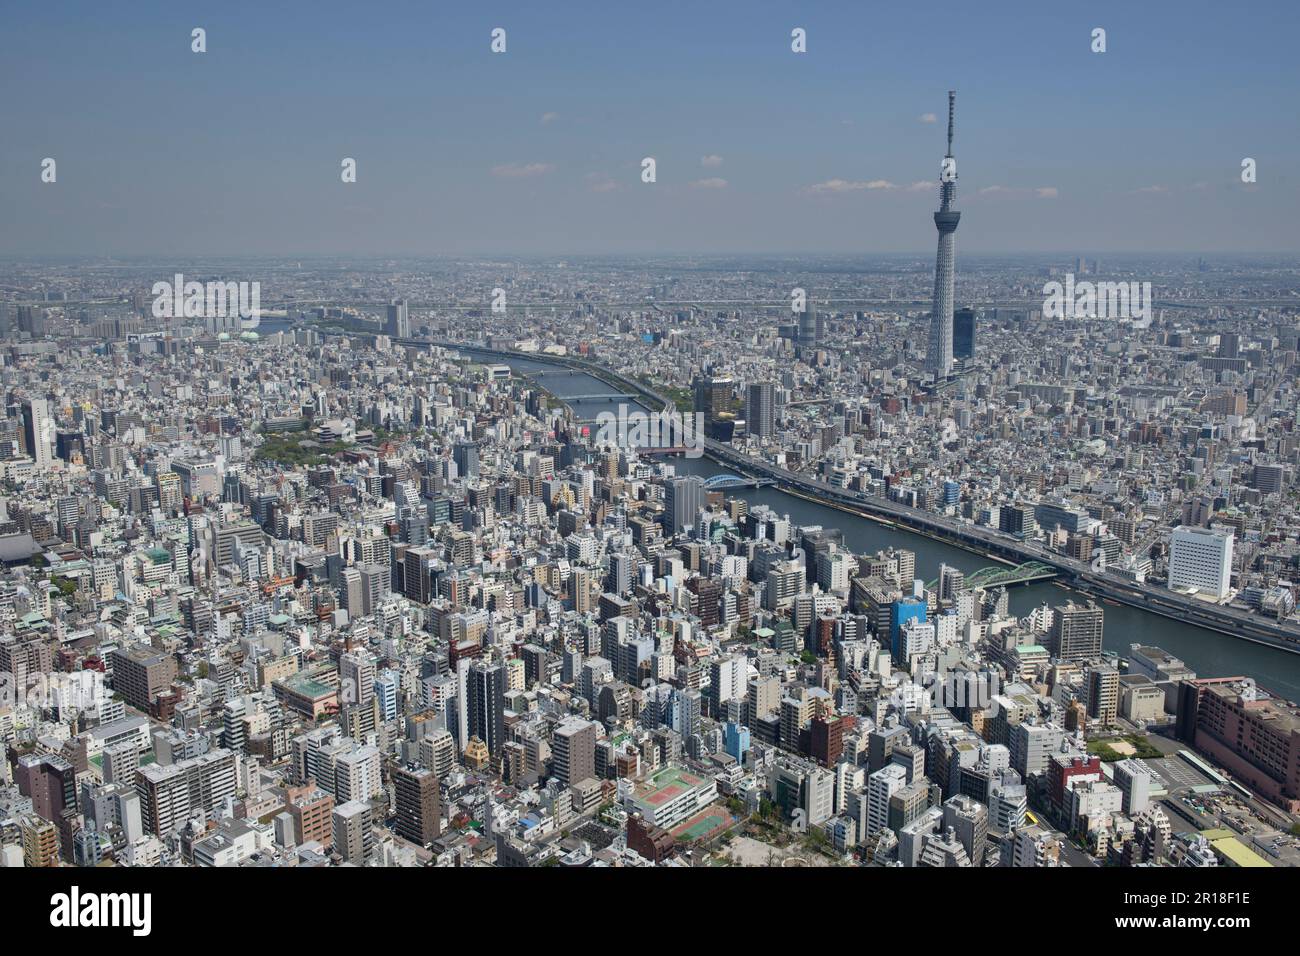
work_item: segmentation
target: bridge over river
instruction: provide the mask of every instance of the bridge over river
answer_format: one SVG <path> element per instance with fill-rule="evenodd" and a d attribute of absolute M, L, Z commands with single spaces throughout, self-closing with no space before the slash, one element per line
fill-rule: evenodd
<path fill-rule="evenodd" d="M 964 576 L 964 584 L 968 589 L 983 589 L 1029 583 L 1051 579 L 1059 575 L 1058 568 L 1036 561 L 1029 561 L 1016 566 L 993 566 L 985 567 Z M 937 588 L 939 583 L 937 579 L 927 583 L 927 589 L 933 590 Z"/>

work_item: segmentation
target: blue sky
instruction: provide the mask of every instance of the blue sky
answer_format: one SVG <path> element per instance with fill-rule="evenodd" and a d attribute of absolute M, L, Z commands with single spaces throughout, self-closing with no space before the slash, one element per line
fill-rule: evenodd
<path fill-rule="evenodd" d="M 682 3 L 173 3 L 8 5 L 0 50 L 0 254 L 429 254 L 633 252 L 919 252 L 931 249 L 948 88 L 957 88 L 959 248 L 964 251 L 1296 251 L 1298 114 L 1297 5 L 1270 1 L 1242 9 L 1210 2 L 925 4 L 732 2 Z M 643 156 L 656 157 L 658 183 L 639 182 Z M 1243 157 L 1258 161 L 1258 184 L 1239 182 Z M 39 182 L 44 157 L 58 161 L 58 183 Z M 808 53 L 789 50 L 793 27 L 807 29 Z M 207 30 L 208 53 L 191 53 L 190 30 Z M 507 30 L 507 53 L 488 50 L 493 27 Z M 1090 52 L 1092 28 L 1107 29 L 1107 53 Z M 357 159 L 357 183 L 340 182 L 342 158 Z"/>

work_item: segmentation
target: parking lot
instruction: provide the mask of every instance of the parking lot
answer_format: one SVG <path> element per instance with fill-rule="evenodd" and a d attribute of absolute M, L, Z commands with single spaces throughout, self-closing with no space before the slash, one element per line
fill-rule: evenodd
<path fill-rule="evenodd" d="M 1190 764 L 1176 756 L 1145 760 L 1148 767 L 1159 777 L 1165 788 L 1171 795 L 1194 787 L 1215 783 Z"/>

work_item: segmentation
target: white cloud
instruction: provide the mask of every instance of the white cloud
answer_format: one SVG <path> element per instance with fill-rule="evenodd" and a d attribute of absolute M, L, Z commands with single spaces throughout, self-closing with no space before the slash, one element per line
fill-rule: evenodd
<path fill-rule="evenodd" d="M 928 124 L 937 123 L 937 115 L 933 113 L 924 113 L 918 118 L 919 122 Z"/>
<path fill-rule="evenodd" d="M 492 175 L 503 178 L 526 178 L 544 175 L 554 170 L 554 165 L 547 163 L 530 163 L 526 164 L 512 163 L 495 165 L 491 171 Z"/>
<path fill-rule="evenodd" d="M 929 181 L 917 181 L 904 188 L 909 192 L 917 192 L 928 191 L 935 188 L 936 184 Z"/>
<path fill-rule="evenodd" d="M 613 191 L 619 188 L 618 182 L 603 173 L 589 173 L 586 177 L 590 191 L 600 193 L 604 193 Z"/>
<path fill-rule="evenodd" d="M 805 191 L 812 193 L 839 193 L 869 190 L 892 190 L 898 188 L 896 184 L 884 179 L 879 179 L 868 181 L 849 181 L 836 178 L 809 186 Z"/>
<path fill-rule="evenodd" d="M 715 154 L 712 154 L 701 157 L 701 165 L 710 168 L 715 168 L 721 166 L 723 163 L 723 157 Z"/>
<path fill-rule="evenodd" d="M 978 194 L 982 196 L 1008 198 L 1029 198 L 1054 199 L 1059 197 L 1059 188 L 1050 186 L 1036 187 L 1011 187 L 1000 185 L 993 185 L 979 189 Z"/>
<path fill-rule="evenodd" d="M 540 121 L 543 125 L 549 124 L 559 118 L 560 114 L 556 112 L 546 112 L 542 114 Z"/>
<path fill-rule="evenodd" d="M 1136 193 L 1145 194 L 1161 194 L 1169 192 L 1169 187 L 1165 185 L 1157 185 L 1144 186 L 1133 191 Z"/>
<path fill-rule="evenodd" d="M 728 184 L 727 180 L 717 177 L 711 177 L 694 181 L 689 185 L 693 188 L 710 189 L 719 189 L 726 188 Z"/>

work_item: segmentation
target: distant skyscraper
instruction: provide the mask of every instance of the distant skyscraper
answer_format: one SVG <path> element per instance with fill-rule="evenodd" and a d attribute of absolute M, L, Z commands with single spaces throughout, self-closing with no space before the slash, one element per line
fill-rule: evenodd
<path fill-rule="evenodd" d="M 750 433 L 760 438 L 773 436 L 775 429 L 775 389 L 773 383 L 753 383 L 748 386 L 746 412 L 748 429 Z"/>
<path fill-rule="evenodd" d="M 812 302 L 808 299 L 805 310 L 799 314 L 798 331 L 798 344 L 804 346 L 811 346 L 820 345 L 824 338 L 825 325 L 823 317 L 819 316 Z"/>
<path fill-rule="evenodd" d="M 454 459 L 460 477 L 465 479 L 474 478 L 479 475 L 479 451 L 478 444 L 474 442 L 456 442 L 453 451 Z"/>
<path fill-rule="evenodd" d="M 406 300 L 402 299 L 393 301 L 387 308 L 387 316 L 386 331 L 389 336 L 396 338 L 410 338 L 411 330 L 408 312 L 408 305 Z"/>
<path fill-rule="evenodd" d="M 955 91 L 949 91 L 948 147 L 941 173 L 941 208 L 933 216 L 939 233 L 934 291 L 927 359 L 927 367 L 938 380 L 950 375 L 953 359 L 953 323 L 955 260 L 955 233 L 961 214 L 951 207 L 955 201 L 956 167 L 952 148 L 955 106 Z"/>
<path fill-rule="evenodd" d="M 22 404 L 26 450 L 32 459 L 38 471 L 48 470 L 53 458 L 54 430 L 49 411 L 48 401 L 44 399 L 31 399 Z"/>
<path fill-rule="evenodd" d="M 710 376 L 698 377 L 693 383 L 694 399 L 693 407 L 695 411 L 703 413 L 708 421 L 715 421 L 720 414 L 726 411 L 731 397 L 733 382 L 730 378 Z"/>
<path fill-rule="evenodd" d="M 976 314 L 973 308 L 964 308 L 954 312 L 953 325 L 953 353 L 955 358 L 974 358 L 976 349 Z"/>
<path fill-rule="evenodd" d="M 19 332 L 26 332 L 33 338 L 41 338 L 45 332 L 45 311 L 29 305 L 18 305 L 17 310 L 17 320 Z"/>

